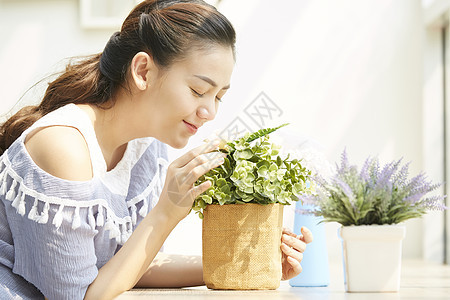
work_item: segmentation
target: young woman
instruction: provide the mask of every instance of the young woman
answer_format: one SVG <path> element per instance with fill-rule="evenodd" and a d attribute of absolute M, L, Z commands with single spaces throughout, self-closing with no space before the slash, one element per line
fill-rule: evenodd
<path fill-rule="evenodd" d="M 230 22 L 213 7 L 199 0 L 148 0 L 138 5 L 125 20 L 121 30 L 112 36 L 103 52 L 68 66 L 63 74 L 50 84 L 40 105 L 23 108 L 3 124 L 0 133 L 0 299 L 110 299 L 135 286 L 183 287 L 203 284 L 201 258 L 157 254 L 171 231 L 188 213 L 194 199 L 211 186 L 209 182 L 195 187 L 194 182 L 202 175 L 223 162 L 222 154 L 210 155 L 219 143 L 201 145 L 167 165 L 166 144 L 176 148 L 183 148 L 198 128 L 215 117 L 220 102 L 229 87 L 234 61 L 235 32 Z M 300 273 L 302 256 L 306 244 L 312 240 L 312 234 L 305 228 L 301 237 L 286 231 L 283 237 L 283 279 L 288 279 Z"/>

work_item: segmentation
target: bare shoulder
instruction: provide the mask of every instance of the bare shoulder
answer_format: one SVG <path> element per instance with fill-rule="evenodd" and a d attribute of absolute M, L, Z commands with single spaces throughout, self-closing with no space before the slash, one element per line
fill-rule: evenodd
<path fill-rule="evenodd" d="M 90 155 L 88 147 L 83 136 L 76 128 L 65 126 L 51 126 L 39 129 L 29 134 L 25 142 L 25 146 L 33 161 L 43 170 L 52 175 L 62 179 L 77 181 L 83 181 L 91 179 L 93 175 Z"/>

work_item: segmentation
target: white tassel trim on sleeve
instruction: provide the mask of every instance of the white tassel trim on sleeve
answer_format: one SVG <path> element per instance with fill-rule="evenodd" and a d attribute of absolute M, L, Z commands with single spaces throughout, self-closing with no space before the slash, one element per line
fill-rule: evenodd
<path fill-rule="evenodd" d="M 5 195 L 7 192 L 7 176 L 6 167 L 4 167 L 0 175 L 1 180 L 0 182 L 1 186 L 0 189 L 0 193 L 1 195 Z"/>
<path fill-rule="evenodd" d="M 71 221 L 71 228 L 75 230 L 79 228 L 82 224 L 80 209 L 87 209 L 87 224 L 93 231 L 98 227 L 104 227 L 104 230 L 108 230 L 110 239 L 115 238 L 119 244 L 124 244 L 132 234 L 133 228 L 137 222 L 137 213 L 142 217 L 146 216 L 149 209 L 149 205 L 154 206 L 156 199 L 153 198 L 159 197 L 161 190 L 161 178 L 159 172 L 159 168 L 151 182 L 142 193 L 126 202 L 132 216 L 118 217 L 109 206 L 108 202 L 104 199 L 96 199 L 84 201 L 79 201 L 48 196 L 38 192 L 29 188 L 23 183 L 23 179 L 11 168 L 11 164 L 7 156 L 3 154 L 0 164 L 0 196 L 4 196 L 7 201 L 11 202 L 11 206 L 15 208 L 17 213 L 40 224 L 47 224 L 50 218 L 49 213 L 52 204 L 58 207 L 51 223 L 58 229 L 64 220 Z M 168 163 L 165 159 L 158 159 L 158 163 L 164 167 L 167 167 Z M 27 214 L 26 207 L 26 201 L 32 201 L 34 202 Z M 139 203 L 143 204 L 138 212 L 136 205 Z M 95 217 L 93 212 L 93 208 L 97 208 L 97 216 Z M 70 211 L 72 211 L 72 219 L 67 219 L 70 215 Z M 148 199 L 149 194 L 152 194 L 152 199 Z M 43 209 L 39 213 L 39 207 Z M 38 205 L 41 202 L 43 206 Z"/>
<path fill-rule="evenodd" d="M 32 220 L 37 222 L 39 219 L 39 215 L 37 211 L 38 200 L 39 199 L 35 198 L 34 203 L 31 210 L 29 211 L 28 215 L 28 219 Z"/>
<path fill-rule="evenodd" d="M 50 205 L 47 201 L 44 205 L 43 211 L 41 215 L 39 217 L 38 223 L 42 224 L 46 224 L 48 222 L 49 216 L 49 211 Z"/>
<path fill-rule="evenodd" d="M 63 213 L 64 205 L 60 205 L 59 208 L 54 217 L 53 220 L 52 224 L 55 225 L 56 228 L 59 228 L 61 226 L 63 219 Z"/>
<path fill-rule="evenodd" d="M 131 212 L 132 225 L 136 225 L 137 221 L 137 209 L 136 205 L 132 204 L 130 208 Z"/>
<path fill-rule="evenodd" d="M 88 216 L 88 223 L 92 230 L 95 230 L 96 228 L 96 223 L 95 218 L 93 214 L 93 208 L 91 207 L 89 207 Z"/>
<path fill-rule="evenodd" d="M 6 199 L 10 201 L 13 201 L 15 199 L 16 193 L 15 195 L 15 190 L 17 185 L 17 181 L 13 180 L 12 184 L 8 190 L 7 194 L 6 195 Z"/>
<path fill-rule="evenodd" d="M 103 207 L 100 205 L 98 205 L 97 222 L 97 226 L 104 226 L 104 220 L 103 211 Z"/>
<path fill-rule="evenodd" d="M 80 227 L 81 225 L 80 212 L 80 208 L 78 205 L 75 209 L 73 218 L 72 223 L 72 229 L 74 230 Z"/>

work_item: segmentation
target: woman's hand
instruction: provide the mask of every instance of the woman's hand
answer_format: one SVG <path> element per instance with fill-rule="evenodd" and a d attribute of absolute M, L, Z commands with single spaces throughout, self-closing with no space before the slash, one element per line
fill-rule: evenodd
<path fill-rule="evenodd" d="M 301 273 L 302 269 L 300 264 L 303 258 L 303 253 L 306 248 L 306 244 L 311 243 L 313 239 L 313 236 L 310 230 L 305 227 L 301 228 L 302 235 L 297 235 L 289 230 L 283 227 L 281 248 L 282 252 L 282 280 L 287 280 L 292 278 L 296 276 Z"/>
<path fill-rule="evenodd" d="M 207 181 L 195 187 L 194 184 L 199 178 L 210 170 L 222 164 L 227 154 L 220 152 L 210 152 L 217 149 L 220 141 L 216 140 L 193 149 L 172 162 L 169 166 L 167 171 L 165 183 L 158 203 L 172 220 L 179 221 L 188 215 L 194 201 L 197 197 L 211 186 L 211 182 Z"/>

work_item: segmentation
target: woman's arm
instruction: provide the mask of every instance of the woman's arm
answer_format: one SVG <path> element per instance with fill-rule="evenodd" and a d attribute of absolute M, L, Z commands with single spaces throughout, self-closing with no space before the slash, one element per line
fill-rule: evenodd
<path fill-rule="evenodd" d="M 175 226 L 177 222 L 167 216 L 163 209 L 157 204 L 142 221 L 122 248 L 100 269 L 97 277 L 89 287 L 84 298 L 97 300 L 104 299 L 112 299 L 120 294 L 133 287 L 147 270 L 148 267 L 158 252 L 166 238 Z"/>
<path fill-rule="evenodd" d="M 160 252 L 153 261 L 148 269 L 136 285 L 136 287 L 149 287 L 172 288 L 190 287 L 204 285 L 203 277 L 202 260 L 201 256 L 192 256 L 162 253 Z"/>

